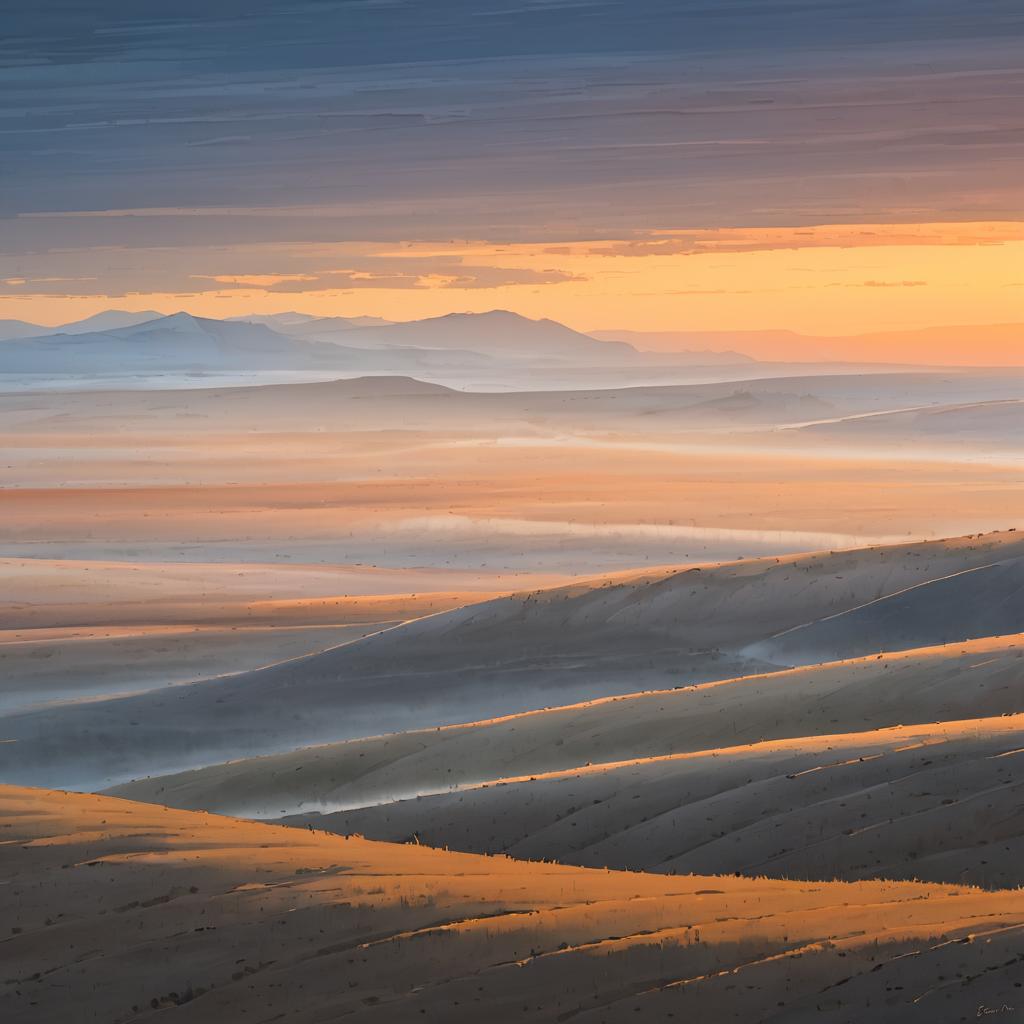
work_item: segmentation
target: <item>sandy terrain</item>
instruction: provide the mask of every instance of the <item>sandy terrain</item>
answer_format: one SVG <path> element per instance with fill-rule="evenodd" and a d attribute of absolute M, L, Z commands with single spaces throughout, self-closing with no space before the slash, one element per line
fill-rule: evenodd
<path fill-rule="evenodd" d="M 609 873 L 335 837 L 97 797 L 2 787 L 0 821 L 5 844 L 0 866 L 5 982 L 0 997 L 3 1020 L 117 1024 L 172 1015 L 188 1022 L 254 1019 L 478 1022 L 483 1012 L 492 1021 L 747 1020 L 770 1011 L 773 1021 L 935 1021 L 973 1018 L 978 1008 L 1014 1004 L 1024 973 L 1020 952 L 1024 893 L 877 881 L 849 884 Z"/>
<path fill-rule="evenodd" d="M 721 749 L 779 739 L 805 740 L 816 747 L 815 737 L 937 722 L 1013 714 L 1024 710 L 1020 683 L 1024 677 L 1024 635 L 742 678 L 697 686 L 604 699 L 468 725 L 416 731 L 309 748 L 130 783 L 115 789 L 117 796 L 254 817 L 272 817 L 297 812 L 360 807 L 508 778 L 572 769 L 584 765 Z"/>
<path fill-rule="evenodd" d="M 564 588 L 530 592 L 423 618 L 322 654 L 169 691 L 11 715 L 3 719 L 0 752 L 0 777 L 12 782 L 95 790 L 145 775 L 164 774 L 244 756 L 282 752 L 305 745 L 475 720 L 599 697 L 734 677 L 764 670 L 766 665 L 742 653 L 749 645 L 825 615 L 842 612 L 926 580 L 1021 555 L 1024 535 L 1011 532 L 935 543 L 807 555 L 604 578 Z"/>

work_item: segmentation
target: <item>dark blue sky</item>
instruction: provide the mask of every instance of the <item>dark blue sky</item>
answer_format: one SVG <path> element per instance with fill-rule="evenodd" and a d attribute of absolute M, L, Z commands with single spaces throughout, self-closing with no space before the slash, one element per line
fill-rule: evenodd
<path fill-rule="evenodd" d="M 185 264 L 201 273 L 231 270 L 217 253 L 258 242 L 285 245 L 463 237 L 533 241 L 629 237 L 661 228 L 1018 219 L 1024 129 L 1023 8 L 1019 2 L 926 0 L 706 0 L 335 0 L 331 2 L 34 2 L 4 12 L 0 77 L 0 280 L 34 279 L 38 294 L 82 292 L 85 266 L 102 267 L 99 290 L 186 290 Z M 133 216 L 82 217 L 96 211 L 151 211 Z M 0 294 L 26 294 L 31 285 L 4 283 Z M 156 247 L 163 260 L 126 254 Z M 259 273 L 250 260 L 238 272 Z"/>

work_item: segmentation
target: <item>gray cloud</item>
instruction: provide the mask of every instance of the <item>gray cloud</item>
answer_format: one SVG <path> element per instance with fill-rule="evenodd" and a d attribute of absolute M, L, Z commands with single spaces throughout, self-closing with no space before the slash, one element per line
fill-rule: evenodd
<path fill-rule="evenodd" d="M 539 270 L 476 265 L 460 256 L 381 256 L 363 246 L 310 246 L 262 245 L 239 249 L 223 247 L 124 250 L 117 247 L 40 253 L 18 258 L 0 255 L 0 296 L 124 296 L 158 291 L 196 294 L 240 289 L 293 294 L 320 291 L 343 291 L 369 289 L 482 289 L 516 285 L 540 286 L 582 280 L 580 276 L 553 267 Z M 90 260 L 94 273 L 77 276 L 70 271 Z"/>
<path fill-rule="evenodd" d="M 138 266 L 147 253 L 176 249 L 214 252 L 266 242 L 297 248 L 314 243 L 462 237 L 531 241 L 619 238 L 658 228 L 1016 218 L 1020 211 L 1019 170 L 1024 153 L 1024 74 L 1019 61 L 1024 11 L 1010 0 L 905 0 L 567 0 L 558 3 L 499 0 L 314 0 L 285 4 L 263 0 L 154 2 L 41 0 L 6 11 L 0 69 L 0 259 L 18 264 L 42 255 L 63 265 L 44 276 L 83 276 L 116 249 L 136 254 L 115 259 L 140 279 L 161 268 Z M 685 251 L 686 239 L 628 242 L 621 255 Z M 112 210 L 143 212 L 114 217 L 58 216 Z M 298 256 L 275 268 L 282 273 L 304 272 Z M 215 275 L 233 272 L 211 256 Z M 109 287 L 130 287 L 130 274 Z"/>

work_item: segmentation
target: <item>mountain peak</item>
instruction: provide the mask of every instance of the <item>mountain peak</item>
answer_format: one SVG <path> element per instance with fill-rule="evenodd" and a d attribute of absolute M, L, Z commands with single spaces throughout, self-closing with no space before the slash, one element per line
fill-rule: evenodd
<path fill-rule="evenodd" d="M 472 312 L 452 313 L 439 319 L 456 319 L 489 320 L 504 320 L 522 323 L 539 323 L 544 321 L 533 320 L 513 311 L 505 309 L 493 309 L 488 311 L 478 312 Z"/>
<path fill-rule="evenodd" d="M 55 333 L 74 335 L 86 334 L 128 328 L 161 319 L 164 315 L 154 310 L 147 310 L 135 312 L 117 309 L 109 309 L 77 321 L 70 322 L 53 329 Z"/>
<path fill-rule="evenodd" d="M 553 320 L 545 319 L 534 320 L 508 309 L 496 309 L 483 312 L 455 312 L 421 320 L 398 323 L 352 334 L 353 340 L 371 346 L 402 346 L 432 349 L 465 350 L 516 360 L 533 357 L 545 360 L 618 360 L 635 356 L 636 352 L 627 344 L 600 341 Z"/>
<path fill-rule="evenodd" d="M 198 326 L 198 318 L 186 311 L 179 311 L 161 318 L 160 323 L 165 326 L 169 326 L 177 324 L 185 326 Z"/>

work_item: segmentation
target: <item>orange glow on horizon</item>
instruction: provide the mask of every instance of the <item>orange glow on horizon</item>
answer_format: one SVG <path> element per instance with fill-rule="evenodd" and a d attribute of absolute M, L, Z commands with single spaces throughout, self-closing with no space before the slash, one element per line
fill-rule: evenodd
<path fill-rule="evenodd" d="M 56 325 L 110 308 L 172 312 L 182 309 L 211 318 L 297 309 L 315 315 L 375 315 L 398 321 L 504 307 L 534 318 L 552 317 L 580 330 L 688 331 L 693 332 L 789 330 L 811 335 L 843 336 L 951 325 L 1012 324 L 1024 319 L 1024 224 L 1017 221 L 950 224 L 833 225 L 792 228 L 730 228 L 660 231 L 629 239 L 504 244 L 481 242 L 253 246 L 239 251 L 250 265 L 257 256 L 276 264 L 262 273 L 233 272 L 231 249 L 223 252 L 224 272 L 198 276 L 195 292 L 119 293 L 113 281 L 106 295 L 44 295 L 31 293 L 31 281 L 24 282 L 25 293 L 0 297 L 0 315 Z M 936 335 L 935 361 L 962 362 L 961 338 Z M 469 279 L 484 273 L 527 281 L 489 286 Z M 330 288 L 330 274 L 347 274 L 346 287 Z M 288 265 L 301 257 L 302 269 Z M 388 275 L 405 283 L 394 287 Z"/>

